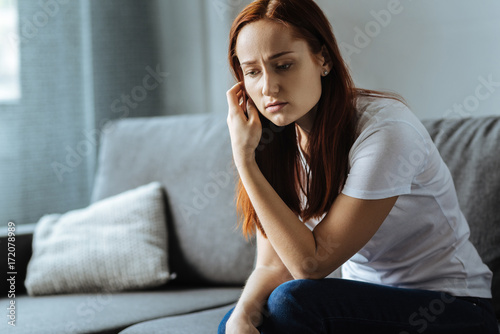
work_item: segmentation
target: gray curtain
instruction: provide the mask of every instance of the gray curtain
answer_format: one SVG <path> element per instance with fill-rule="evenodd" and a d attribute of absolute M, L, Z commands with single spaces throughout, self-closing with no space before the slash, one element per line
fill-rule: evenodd
<path fill-rule="evenodd" d="M 9 220 L 21 224 L 35 223 L 43 214 L 64 212 L 85 207 L 89 204 L 99 147 L 99 138 L 108 120 L 129 117 L 146 117 L 187 113 L 226 112 L 225 92 L 232 83 L 227 64 L 227 40 L 230 24 L 236 13 L 249 1 L 219 0 L 73 0 L 33 1 L 19 0 L 21 72 L 21 99 L 16 104 L 0 105 L 0 224 L 5 225 Z"/>

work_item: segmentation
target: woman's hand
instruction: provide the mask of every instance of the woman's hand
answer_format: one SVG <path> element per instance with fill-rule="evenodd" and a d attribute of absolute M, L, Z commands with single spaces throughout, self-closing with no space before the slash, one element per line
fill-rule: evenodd
<path fill-rule="evenodd" d="M 246 316 L 243 314 L 237 314 L 233 313 L 226 323 L 226 329 L 225 334 L 258 334 L 260 333 L 257 329 L 253 324 L 250 317 Z"/>
<path fill-rule="evenodd" d="M 243 82 L 240 82 L 227 91 L 228 109 L 228 113 L 227 122 L 230 134 L 233 154 L 236 166 L 238 167 L 255 158 L 255 150 L 259 144 L 262 133 L 262 126 L 259 117 L 259 113 L 255 105 L 251 99 L 247 100 L 247 96 L 244 87 Z"/>

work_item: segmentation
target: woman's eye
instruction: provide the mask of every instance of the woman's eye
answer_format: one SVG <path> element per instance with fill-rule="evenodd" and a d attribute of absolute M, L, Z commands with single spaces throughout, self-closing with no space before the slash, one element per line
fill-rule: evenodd
<path fill-rule="evenodd" d="M 257 74 L 257 71 L 247 71 L 245 74 L 245 75 L 253 77 L 254 76 Z"/>
<path fill-rule="evenodd" d="M 287 70 L 293 65 L 291 64 L 285 64 L 283 65 L 279 65 L 276 67 L 280 70 Z"/>

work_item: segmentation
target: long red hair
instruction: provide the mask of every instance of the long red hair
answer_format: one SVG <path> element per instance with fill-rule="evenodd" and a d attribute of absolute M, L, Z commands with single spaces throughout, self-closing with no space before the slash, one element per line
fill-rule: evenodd
<path fill-rule="evenodd" d="M 310 134 L 306 151 L 310 153 L 306 157 L 310 172 L 308 176 L 302 168 L 294 123 L 283 127 L 276 126 L 259 113 L 263 131 L 259 146 L 255 153 L 256 161 L 262 173 L 288 207 L 305 222 L 312 218 L 317 218 L 329 210 L 344 185 L 348 172 L 348 159 L 349 151 L 356 138 L 357 114 L 355 106 L 355 98 L 359 95 L 379 95 L 399 99 L 394 95 L 361 89 L 356 89 L 348 69 L 342 57 L 330 24 L 323 12 L 313 0 L 257 0 L 248 5 L 235 19 L 230 30 L 229 51 L 229 61 L 232 72 L 237 81 L 243 81 L 243 75 L 235 49 L 238 36 L 242 28 L 248 24 L 263 19 L 275 21 L 293 29 L 297 36 L 307 42 L 312 53 L 320 54 L 324 45 L 330 57 L 332 69 L 329 75 L 322 78 L 322 94 L 318 103 L 316 115 Z M 266 235 L 253 206 L 240 179 L 236 189 L 236 205 L 242 222 L 242 230 L 246 238 L 254 234 L 256 225 L 265 237 Z M 304 191 L 308 204 L 302 209 L 299 195 L 299 191 Z M 302 178 L 306 180 L 305 186 L 298 181 Z"/>

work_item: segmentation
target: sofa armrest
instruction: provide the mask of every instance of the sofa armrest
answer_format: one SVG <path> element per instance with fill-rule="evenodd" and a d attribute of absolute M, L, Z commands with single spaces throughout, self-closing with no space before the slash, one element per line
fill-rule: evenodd
<path fill-rule="evenodd" d="M 26 290 L 24 285 L 24 281 L 26 277 L 27 266 L 32 254 L 32 242 L 33 234 L 36 224 L 15 225 L 15 241 L 9 244 L 8 237 L 8 228 L 4 225 L 0 232 L 0 266 L 1 270 L 4 274 L 0 281 L 0 289 L 1 293 L 0 298 L 6 297 L 10 289 L 10 283 L 6 279 L 12 276 L 15 276 L 15 296 L 25 294 Z M 15 266 L 14 271 L 18 274 L 14 275 L 10 275 L 6 273 L 13 271 L 8 268 L 8 257 L 15 260 L 15 263 L 11 263 Z M 13 244 L 15 248 L 15 256 L 9 255 L 9 246 L 12 246 Z"/>

